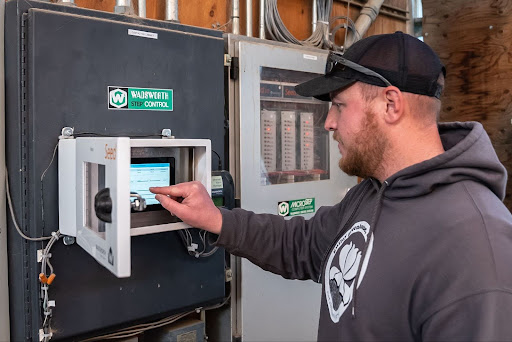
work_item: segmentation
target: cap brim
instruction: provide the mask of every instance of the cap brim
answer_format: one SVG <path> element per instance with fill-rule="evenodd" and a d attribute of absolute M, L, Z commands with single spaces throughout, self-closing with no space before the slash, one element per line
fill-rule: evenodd
<path fill-rule="evenodd" d="M 302 83 L 295 86 L 296 93 L 302 96 L 307 97 L 313 97 L 322 101 L 331 101 L 330 94 L 332 92 L 340 89 L 345 88 L 353 84 L 358 80 L 354 79 L 347 79 L 338 77 L 331 75 L 324 75 Z"/>

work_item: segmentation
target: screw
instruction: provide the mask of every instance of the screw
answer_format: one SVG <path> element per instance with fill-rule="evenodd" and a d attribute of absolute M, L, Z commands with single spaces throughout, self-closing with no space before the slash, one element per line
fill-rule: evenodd
<path fill-rule="evenodd" d="M 64 236 L 63 238 L 63 242 L 65 246 L 71 245 L 75 243 L 75 238 L 72 236 Z"/>
<path fill-rule="evenodd" d="M 68 137 L 72 136 L 74 132 L 74 128 L 70 127 L 64 127 L 61 131 L 61 135 L 67 137 Z"/>

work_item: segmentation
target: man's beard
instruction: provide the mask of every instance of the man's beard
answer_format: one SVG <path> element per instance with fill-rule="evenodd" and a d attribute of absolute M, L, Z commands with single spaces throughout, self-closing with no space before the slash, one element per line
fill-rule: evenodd
<path fill-rule="evenodd" d="M 352 146 L 345 145 L 345 153 L 339 161 L 339 165 L 340 169 L 349 175 L 353 175 L 363 178 L 367 178 L 375 175 L 378 168 L 382 167 L 382 163 L 385 151 L 388 145 L 388 140 L 378 125 L 373 112 L 366 110 L 366 118 L 362 129 L 355 138 Z M 334 139 L 340 142 L 339 138 L 335 132 Z"/>

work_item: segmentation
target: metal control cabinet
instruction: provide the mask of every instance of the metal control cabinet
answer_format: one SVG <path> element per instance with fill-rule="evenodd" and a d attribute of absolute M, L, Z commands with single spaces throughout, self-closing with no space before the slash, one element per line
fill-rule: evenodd
<path fill-rule="evenodd" d="M 224 108 L 223 41 L 220 32 L 165 22 L 137 18 L 53 4 L 48 2 L 12 0 L 6 3 L 5 57 L 6 71 L 6 148 L 10 187 L 15 213 L 23 232 L 32 237 L 47 236 L 58 228 L 58 166 L 55 159 L 41 182 L 41 176 L 50 163 L 62 127 L 74 127 L 76 134 L 151 138 L 160 134 L 163 128 L 170 128 L 177 139 L 209 139 L 213 150 L 224 160 Z M 142 321 L 222 301 L 225 295 L 224 252 L 220 251 L 208 258 L 197 259 L 189 255 L 175 231 L 131 237 L 131 277 L 120 280 L 101 266 L 77 244 L 65 246 L 60 240 L 53 246 L 51 260 L 57 276 L 50 289 L 49 298 L 55 301 L 51 326 L 55 329 L 53 340 L 77 338 Z M 17 234 L 8 213 L 8 241 L 11 336 L 12 341 L 38 340 L 41 318 L 38 275 L 41 267 L 37 260 L 37 250 L 42 248 L 43 243 L 26 241 Z M 173 90 L 172 110 L 151 108 L 125 108 L 119 101 L 109 105 L 109 87 Z"/>
<path fill-rule="evenodd" d="M 230 171 L 233 175 L 241 208 L 260 213 L 268 213 L 285 216 L 302 215 L 306 218 L 312 217 L 319 207 L 337 204 L 358 179 L 348 176 L 338 169 L 339 151 L 331 133 L 324 130 L 323 126 L 330 104 L 296 94 L 294 90 L 295 85 L 324 73 L 327 51 L 273 42 L 229 34 L 225 35 L 226 49 L 232 60 L 228 80 L 230 136 Z M 310 281 L 287 280 L 261 269 L 245 259 L 233 258 L 234 278 L 232 297 L 237 299 L 232 305 L 231 320 L 233 334 L 241 337 L 243 341 L 316 341 L 320 308 L 321 285 Z"/>

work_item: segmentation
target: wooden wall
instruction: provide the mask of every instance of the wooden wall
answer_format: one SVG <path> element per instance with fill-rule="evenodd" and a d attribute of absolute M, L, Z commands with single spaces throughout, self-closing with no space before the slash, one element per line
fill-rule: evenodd
<path fill-rule="evenodd" d="M 230 22 L 231 12 L 231 0 L 178 0 L 180 22 L 184 24 L 208 28 L 217 28 L 230 33 L 232 29 Z M 304 39 L 311 35 L 312 29 L 312 0 L 278 0 L 278 9 L 283 22 L 291 33 L 298 39 Z M 389 33 L 398 30 L 406 32 L 407 0 L 385 0 L 381 13 L 367 34 Z M 115 0 L 75 0 L 76 6 L 112 12 L 115 5 Z M 146 0 L 146 17 L 163 20 L 165 16 L 165 0 Z M 254 37 L 259 35 L 259 0 L 253 0 L 252 5 L 253 22 L 252 29 Z M 350 0 L 349 16 L 355 21 L 364 2 L 363 0 Z M 347 15 L 347 1 L 334 0 L 332 15 Z M 240 34 L 246 34 L 246 1 L 240 0 Z M 342 45 L 344 34 L 343 29 L 337 36 L 337 43 Z M 137 0 L 132 0 L 133 6 L 137 8 Z"/>
<path fill-rule="evenodd" d="M 512 81 L 512 1 L 504 0 L 470 1 L 462 0 L 423 0 L 424 14 L 423 30 L 426 42 L 439 54 L 447 69 L 446 89 L 443 98 L 442 121 L 463 121 L 472 120 L 481 122 L 487 130 L 500 159 L 510 173 L 512 169 L 512 99 L 511 87 Z M 509 178 L 505 203 L 510 211 L 512 208 L 512 182 Z"/>

